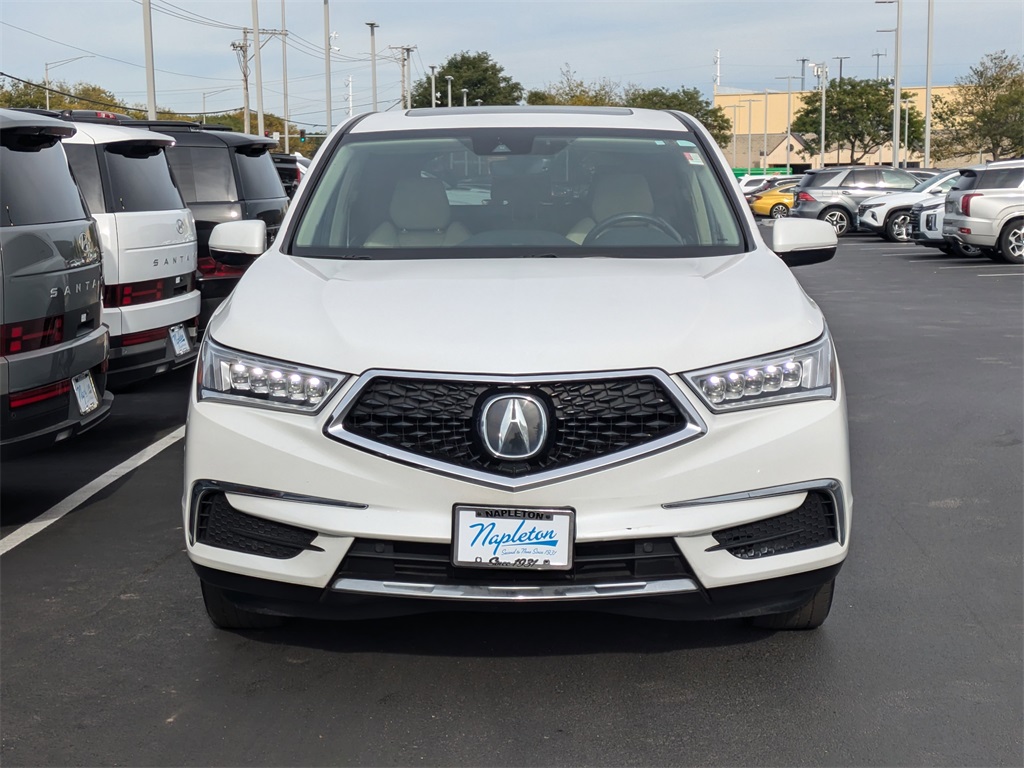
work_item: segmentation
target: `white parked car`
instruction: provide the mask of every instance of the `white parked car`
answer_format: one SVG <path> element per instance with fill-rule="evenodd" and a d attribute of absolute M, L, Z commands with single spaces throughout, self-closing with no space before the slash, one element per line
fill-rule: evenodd
<path fill-rule="evenodd" d="M 849 550 L 852 508 L 845 396 L 833 343 L 823 316 L 786 266 L 822 262 L 835 254 L 836 234 L 828 222 L 777 220 L 769 250 L 711 135 L 688 114 L 642 110 L 517 107 L 404 111 L 357 116 L 338 128 L 320 151 L 271 249 L 255 262 L 213 318 L 203 342 L 188 416 L 183 503 L 186 550 L 200 578 L 207 611 L 218 627 L 265 627 L 285 616 L 349 617 L 454 608 L 595 609 L 686 618 L 750 617 L 763 627 L 817 628 L 829 613 L 835 578 Z M 260 221 L 219 224 L 210 248 L 257 254 L 265 241 Z"/>
<path fill-rule="evenodd" d="M 960 177 L 959 171 L 954 169 L 942 173 L 922 181 L 914 189 L 869 198 L 859 205 L 858 214 L 859 229 L 873 232 L 892 242 L 908 242 L 913 238 L 910 229 L 910 216 L 912 207 L 917 203 L 937 197 L 941 200 Z"/>
<path fill-rule="evenodd" d="M 964 258 L 976 257 L 982 255 L 981 249 L 975 246 L 955 241 L 947 241 L 942 234 L 942 227 L 944 218 L 945 196 L 934 198 L 930 197 L 913 205 L 910 215 L 910 225 L 911 238 L 917 245 L 936 248 L 945 253 Z"/>

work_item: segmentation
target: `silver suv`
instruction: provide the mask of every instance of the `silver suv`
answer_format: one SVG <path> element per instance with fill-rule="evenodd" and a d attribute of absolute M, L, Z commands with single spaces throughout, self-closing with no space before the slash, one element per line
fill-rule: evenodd
<path fill-rule="evenodd" d="M 952 243 L 964 243 L 977 246 L 993 259 L 1018 264 L 1024 263 L 1024 160 L 994 161 L 981 169 L 973 168 L 962 169 L 960 178 L 947 195 L 945 205 L 945 217 L 942 230 L 943 238 Z"/>
<path fill-rule="evenodd" d="M 794 203 L 789 216 L 824 220 L 832 224 L 838 237 L 858 229 L 858 208 L 861 203 L 870 198 L 914 188 L 921 181 L 904 170 L 888 167 L 846 166 L 811 170 L 806 172 L 794 191 Z"/>

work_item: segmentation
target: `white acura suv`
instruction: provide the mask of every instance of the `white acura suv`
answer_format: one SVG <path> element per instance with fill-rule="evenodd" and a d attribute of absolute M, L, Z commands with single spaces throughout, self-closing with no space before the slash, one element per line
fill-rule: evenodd
<path fill-rule="evenodd" d="M 255 262 L 212 320 L 200 352 L 188 419 L 183 506 L 186 542 L 212 622 L 223 628 L 265 628 L 287 617 L 358 618 L 431 609 L 598 610 L 683 619 L 749 617 L 761 627 L 817 628 L 828 615 L 836 576 L 848 552 L 852 509 L 845 397 L 833 343 L 821 312 L 792 276 L 790 267 L 831 259 L 837 238 L 828 222 L 779 219 L 768 249 L 709 132 L 688 114 L 618 108 L 498 107 L 434 109 L 357 116 L 338 128 L 317 155 L 271 249 Z M 254 255 L 264 248 L 262 221 L 219 224 L 210 248 Z"/>

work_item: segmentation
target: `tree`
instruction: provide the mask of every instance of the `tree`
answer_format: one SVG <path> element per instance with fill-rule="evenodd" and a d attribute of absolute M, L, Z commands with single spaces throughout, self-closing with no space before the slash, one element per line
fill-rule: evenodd
<path fill-rule="evenodd" d="M 546 89 L 530 91 L 527 97 L 527 103 L 533 105 L 610 106 L 622 104 L 622 98 L 618 83 L 605 79 L 587 84 L 579 78 L 567 62 L 560 71 L 561 78 L 556 84 L 549 84 Z"/>
<path fill-rule="evenodd" d="M 111 92 L 97 85 L 83 82 L 72 84 L 62 81 L 51 81 L 49 105 L 51 110 L 77 109 L 112 110 L 129 113 L 134 111 Z M 18 80 L 5 78 L 0 80 L 0 107 L 15 108 L 25 107 L 34 108 L 46 108 L 46 91 L 44 86 Z"/>
<path fill-rule="evenodd" d="M 828 83 L 826 93 L 824 151 L 836 148 L 849 151 L 849 163 L 860 163 L 867 156 L 878 151 L 883 145 L 892 141 L 893 113 L 893 87 L 887 80 L 862 80 L 855 78 L 845 78 L 841 81 L 834 79 Z M 820 153 L 821 141 L 821 98 L 819 90 L 803 95 L 803 107 L 795 114 L 792 126 L 793 132 L 803 134 L 810 154 Z M 911 104 L 909 108 L 909 146 L 920 149 L 923 139 L 923 120 L 918 110 Z M 902 133 L 904 123 L 901 119 L 900 127 Z M 903 95 L 909 99 L 909 93 Z"/>
<path fill-rule="evenodd" d="M 445 76 L 452 75 L 452 106 L 462 106 L 462 89 L 467 89 L 468 104 L 472 105 L 478 100 L 487 105 L 514 105 L 519 103 L 523 96 L 523 86 L 504 73 L 504 69 L 485 52 L 470 53 L 463 51 L 448 58 L 440 67 L 437 73 L 437 88 L 441 95 L 438 101 L 438 106 L 447 106 L 447 83 Z M 412 107 L 431 107 L 431 77 L 427 75 L 412 86 Z"/>
<path fill-rule="evenodd" d="M 623 105 L 641 108 L 677 110 L 690 114 L 704 125 L 719 145 L 727 145 L 731 140 L 732 123 L 721 107 L 716 107 L 710 102 L 702 97 L 698 89 L 681 86 L 675 91 L 669 91 L 665 88 L 643 89 L 631 83 L 623 91 Z"/>
<path fill-rule="evenodd" d="M 1024 67 L 1020 55 L 1010 55 L 1003 50 L 985 56 L 980 63 L 971 68 L 968 75 L 956 79 L 951 95 L 945 99 L 936 97 L 934 107 L 935 122 L 941 127 L 935 134 L 931 153 L 938 159 L 977 155 L 981 153 L 989 154 L 995 159 L 1024 155 Z"/>

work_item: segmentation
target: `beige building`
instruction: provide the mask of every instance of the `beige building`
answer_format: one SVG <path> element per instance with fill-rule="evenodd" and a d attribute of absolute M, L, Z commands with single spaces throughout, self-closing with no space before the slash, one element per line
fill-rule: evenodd
<path fill-rule="evenodd" d="M 784 171 L 786 167 L 788 143 L 790 167 L 799 172 L 820 166 L 819 155 L 808 151 L 801 137 L 793 135 L 787 142 L 788 102 L 793 116 L 803 107 L 803 97 L 809 95 L 820 97 L 820 91 L 770 91 L 750 92 L 732 89 L 714 94 L 714 105 L 722 108 L 733 124 L 734 134 L 732 141 L 722 147 L 726 159 L 735 168 L 777 168 Z M 890 142 L 877 151 L 865 157 L 858 162 L 868 165 L 892 163 L 892 148 Z M 911 95 L 916 109 L 923 115 L 925 111 L 925 87 L 902 87 L 903 92 Z M 850 164 L 849 151 L 834 151 L 824 153 L 825 165 Z M 900 163 L 912 167 L 923 166 L 923 157 L 921 153 L 911 151 L 908 158 L 905 148 L 901 148 Z M 978 162 L 975 158 L 958 158 L 940 162 L 932 160 L 933 167 L 957 167 L 967 162 Z M 949 86 L 932 86 L 933 105 L 936 96 L 948 95 L 953 89 Z"/>

